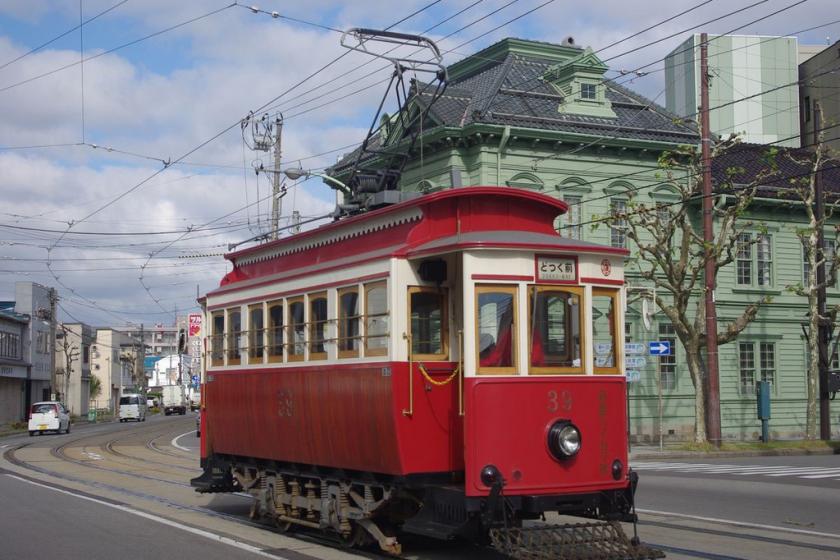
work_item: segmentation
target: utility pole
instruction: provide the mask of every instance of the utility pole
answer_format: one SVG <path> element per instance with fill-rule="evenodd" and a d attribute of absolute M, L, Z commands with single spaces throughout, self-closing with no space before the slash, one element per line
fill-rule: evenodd
<path fill-rule="evenodd" d="M 281 146 L 282 128 L 283 124 L 282 115 L 278 114 L 275 118 L 274 125 L 275 129 L 274 148 L 274 171 L 272 178 L 272 206 L 271 239 L 277 239 L 279 235 L 278 229 L 279 227 L 279 220 L 281 213 L 281 205 L 280 188 L 281 174 L 280 170 L 281 162 Z"/>
<path fill-rule="evenodd" d="M 55 357 L 57 352 L 57 341 L 56 337 L 57 331 L 57 320 L 56 311 L 58 299 L 57 291 L 53 288 L 49 288 L 50 314 L 50 333 L 49 346 L 51 354 L 50 360 L 51 368 L 50 390 L 51 394 L 50 399 L 55 401 L 56 397 L 57 380 L 56 371 L 56 361 Z M 30 404 L 28 400 L 27 404 Z"/>
<path fill-rule="evenodd" d="M 829 343 L 831 337 L 829 321 L 826 314 L 826 285 L 823 225 L 825 217 L 822 171 L 819 167 L 814 176 L 815 202 L 815 220 L 818 228 L 816 253 L 817 267 L 816 272 L 817 294 L 818 330 L 819 382 L 819 405 L 820 439 L 828 441 L 831 437 L 830 398 L 828 390 L 831 357 L 828 353 Z M 821 125 L 821 106 L 817 101 L 814 106 L 814 141 L 817 151 L 822 145 Z"/>
<path fill-rule="evenodd" d="M 274 240 L 278 238 L 279 219 L 281 214 L 281 150 L 283 115 L 278 112 L 271 123 L 268 114 L 264 114 L 259 120 L 254 119 L 253 113 L 241 122 L 241 126 L 243 134 L 243 139 L 248 147 L 255 151 L 268 152 L 273 146 L 272 193 L 272 207 L 270 224 L 269 239 Z M 245 130 L 250 124 L 251 135 L 250 144 L 245 135 Z M 256 172 L 264 171 L 262 164 L 255 166 Z"/>
<path fill-rule="evenodd" d="M 720 399 L 716 308 L 714 299 L 716 264 L 713 253 L 714 234 L 713 229 L 713 212 L 711 162 L 711 140 L 709 107 L 708 35 L 702 32 L 700 49 L 701 59 L 701 100 L 700 121 L 702 138 L 701 142 L 703 175 L 703 224 L 704 242 L 706 246 L 705 275 L 706 355 L 707 376 L 706 391 L 706 429 L 708 439 L 718 448 L 721 444 Z"/>

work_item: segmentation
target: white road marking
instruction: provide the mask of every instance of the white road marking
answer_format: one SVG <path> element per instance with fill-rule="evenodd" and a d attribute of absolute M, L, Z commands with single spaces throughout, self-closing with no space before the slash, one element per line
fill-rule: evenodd
<path fill-rule="evenodd" d="M 171 445 L 177 448 L 188 452 L 193 451 L 193 449 L 182 446 L 177 443 L 177 440 L 187 435 L 191 434 L 195 432 L 195 430 L 191 430 L 189 431 L 177 436 L 171 440 Z"/>
<path fill-rule="evenodd" d="M 639 462 L 631 465 L 634 470 L 645 471 L 675 472 L 740 476 L 753 476 L 757 475 L 769 477 L 794 477 L 802 479 L 812 479 L 835 478 L 840 476 L 840 467 L 797 467 L 778 465 L 763 466 L 753 465 L 725 465 L 655 462 Z"/>
<path fill-rule="evenodd" d="M 836 534 L 790 528 L 778 526 L 760 524 L 731 520 L 699 516 L 645 509 L 636 508 L 636 513 L 641 513 L 661 516 L 674 517 L 684 519 L 695 520 L 737 526 L 752 528 L 771 531 L 778 531 L 806 535 L 822 537 L 840 540 L 840 535 Z"/>
<path fill-rule="evenodd" d="M 98 454 L 93 452 L 85 451 L 84 454 L 93 460 L 103 460 L 102 456 Z"/>
<path fill-rule="evenodd" d="M 66 490 L 35 482 L 10 474 L 5 475 L 19 481 L 85 500 L 141 517 L 171 527 L 252 553 L 262 557 L 277 560 L 289 560 L 289 558 L 268 553 L 259 548 L 252 545 L 204 530 L 186 526 L 180 523 L 163 518 L 123 505 L 113 504 Z"/>

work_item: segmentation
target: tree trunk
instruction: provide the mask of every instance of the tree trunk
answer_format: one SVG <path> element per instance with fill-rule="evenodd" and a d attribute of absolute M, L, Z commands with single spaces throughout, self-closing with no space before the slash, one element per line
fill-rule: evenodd
<path fill-rule="evenodd" d="M 690 374 L 695 390 L 695 443 L 707 443 L 705 398 L 706 394 L 704 381 L 704 372 L 700 356 L 701 346 L 694 344 L 685 344 L 687 362 Z"/>
<path fill-rule="evenodd" d="M 820 362 L 818 337 L 819 333 L 819 317 L 816 298 L 816 289 L 811 287 L 808 294 L 808 301 L 810 313 L 809 318 L 809 359 L 807 375 L 807 396 L 806 419 L 806 439 L 813 440 L 817 439 L 817 418 L 818 386 Z"/>

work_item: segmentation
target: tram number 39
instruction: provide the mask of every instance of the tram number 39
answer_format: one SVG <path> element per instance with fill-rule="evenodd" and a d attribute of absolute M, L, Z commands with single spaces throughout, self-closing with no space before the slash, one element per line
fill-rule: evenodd
<path fill-rule="evenodd" d="M 280 390 L 277 394 L 278 404 L 277 402 L 278 409 L 277 407 L 278 416 L 283 417 L 292 417 L 294 413 L 293 401 L 291 391 L 285 390 Z"/>
<path fill-rule="evenodd" d="M 560 392 L 552 390 L 547 392 L 547 410 L 552 413 L 560 411 L 567 412 L 572 410 L 573 400 L 571 392 L 566 390 Z"/>

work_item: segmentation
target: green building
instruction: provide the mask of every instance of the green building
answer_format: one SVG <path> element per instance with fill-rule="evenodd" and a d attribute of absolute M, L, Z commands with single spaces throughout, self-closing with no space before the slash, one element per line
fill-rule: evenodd
<path fill-rule="evenodd" d="M 401 190 L 426 192 L 465 185 L 500 185 L 537 190 L 565 200 L 571 209 L 557 225 L 562 235 L 615 246 L 627 246 L 628 241 L 621 229 L 590 227 L 591 218 L 625 210 L 631 192 L 651 200 L 670 196 L 658 170 L 658 156 L 665 150 L 700 142 L 696 128 L 651 101 L 603 77 L 607 68 L 590 49 L 507 38 L 449 67 L 449 86 L 430 110 L 398 184 Z M 773 416 L 770 430 L 775 437 L 802 435 L 805 417 L 805 344 L 800 324 L 805 312 L 803 300 L 787 293 L 784 286 L 802 280 L 802 250 L 790 225 L 791 210 L 770 200 L 755 205 L 756 219 L 768 221 L 767 237 L 720 275 L 717 299 L 721 324 L 733 316 L 757 295 L 769 293 L 778 298 L 737 341 L 720 347 L 722 422 L 726 439 L 752 439 L 760 433 L 753 382 L 763 377 L 773 380 Z M 672 357 L 634 356 L 639 379 L 629 385 L 632 438 L 637 441 L 657 441 L 660 433 L 668 440 L 692 440 L 694 428 L 694 390 L 680 347 Z M 629 341 L 639 343 L 676 339 L 673 327 L 663 314 L 653 309 L 649 322 L 644 319 L 641 304 L 630 304 L 625 329 Z M 406 133 L 393 126 L 394 118 L 387 118 L 372 142 L 378 150 L 397 146 Z M 348 154 L 326 173 L 346 181 L 359 151 Z M 413 114 L 426 107 L 431 95 L 416 87 L 405 111 Z M 631 287 L 645 288 L 630 266 L 626 273 Z M 659 388 L 663 402 L 662 422 L 659 417 Z M 366 167 L 376 167 L 376 155 L 372 155 Z"/>

